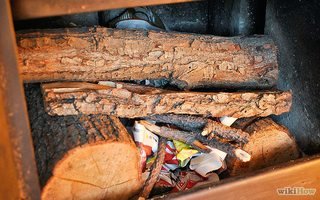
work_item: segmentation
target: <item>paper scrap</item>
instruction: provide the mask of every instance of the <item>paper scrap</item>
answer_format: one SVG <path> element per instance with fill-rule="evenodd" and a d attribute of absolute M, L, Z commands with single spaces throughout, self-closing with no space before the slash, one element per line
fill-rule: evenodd
<path fill-rule="evenodd" d="M 142 125 L 140 123 L 136 121 L 134 125 L 133 134 L 135 142 L 137 142 L 142 144 L 147 148 L 145 149 L 151 148 L 152 152 L 154 153 L 158 151 L 158 145 L 159 137 L 148 130 Z M 151 154 L 152 153 L 147 150 L 146 152 L 147 156 L 150 156 Z"/>
<path fill-rule="evenodd" d="M 220 122 L 225 125 L 227 126 L 231 126 L 237 119 L 237 118 L 225 116 L 220 118 L 219 117 Z"/>
<path fill-rule="evenodd" d="M 201 175 L 201 176 L 206 177 L 210 175 L 209 173 L 214 171 L 218 170 L 224 166 L 224 160 L 227 154 L 224 152 L 214 148 L 210 148 L 213 150 L 209 153 L 202 154 L 196 157 L 191 159 L 190 164 L 190 169 L 195 171 Z"/>

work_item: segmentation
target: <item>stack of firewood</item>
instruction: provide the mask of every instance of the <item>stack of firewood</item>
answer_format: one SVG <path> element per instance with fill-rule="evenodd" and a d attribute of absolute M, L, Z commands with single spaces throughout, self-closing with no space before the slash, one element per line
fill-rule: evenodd
<path fill-rule="evenodd" d="M 38 101 L 40 95 L 29 91 L 29 110 L 40 176 L 43 181 L 42 198 L 47 199 L 81 198 L 86 199 L 126 199 L 140 192 L 144 184 L 142 180 L 138 151 L 129 133 L 119 118 L 156 121 L 158 124 L 141 121 L 149 130 L 163 137 L 182 141 L 202 151 L 207 151 L 206 145 L 219 149 L 228 153 L 227 159 L 228 169 L 231 175 L 239 174 L 294 159 L 300 155 L 294 139 L 286 128 L 265 117 L 290 112 L 292 92 L 275 90 L 278 75 L 277 50 L 272 40 L 266 36 L 238 37 L 226 38 L 220 37 L 146 31 L 119 30 L 100 28 L 81 29 L 60 29 L 26 32 L 17 34 L 17 40 L 20 59 L 21 75 L 25 82 L 44 82 L 41 87 L 44 104 Z M 134 83 L 143 80 L 165 80 L 162 88 L 158 88 Z M 226 116 L 239 119 L 230 127 L 214 120 Z M 46 113 L 35 108 L 43 105 Z M 174 129 L 165 125 L 174 125 Z"/>

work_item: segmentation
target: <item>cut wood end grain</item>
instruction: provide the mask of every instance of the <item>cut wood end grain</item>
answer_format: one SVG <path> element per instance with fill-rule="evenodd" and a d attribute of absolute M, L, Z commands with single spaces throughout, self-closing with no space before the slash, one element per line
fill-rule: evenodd
<path fill-rule="evenodd" d="M 53 141 L 46 146 L 40 146 L 42 151 L 46 151 L 50 158 L 45 156 L 40 158 L 45 162 L 50 163 L 47 167 L 51 170 L 46 174 L 50 174 L 50 179 L 46 182 L 42 191 L 42 199 L 127 199 L 139 192 L 143 184 L 140 167 L 140 157 L 134 142 L 129 134 L 118 118 L 113 116 L 97 115 L 84 116 L 71 120 L 66 117 L 58 119 L 52 118 L 46 123 L 67 123 L 68 125 L 65 131 L 54 135 L 45 135 L 43 139 L 50 139 L 54 138 L 58 143 Z M 50 131 L 45 129 L 44 131 Z"/>
<path fill-rule="evenodd" d="M 79 147 L 68 152 L 66 156 L 55 166 L 52 176 L 43 189 L 42 195 L 42 199 L 66 199 L 70 198 L 77 199 L 127 199 L 139 191 L 143 183 L 142 182 L 141 175 L 139 171 L 139 165 L 140 160 L 135 146 L 130 144 L 112 143 L 95 145 L 93 146 Z"/>
<path fill-rule="evenodd" d="M 237 161 L 229 163 L 228 167 L 231 175 L 237 175 L 242 174 L 267 167 L 276 165 L 291 160 L 297 159 L 300 155 L 298 147 L 294 138 L 288 130 L 288 129 L 280 125 L 275 122 L 270 118 L 266 118 L 255 121 L 244 130 L 250 134 L 251 134 L 249 142 L 243 146 L 243 150 L 251 154 L 252 158 L 250 161 L 245 163 Z"/>

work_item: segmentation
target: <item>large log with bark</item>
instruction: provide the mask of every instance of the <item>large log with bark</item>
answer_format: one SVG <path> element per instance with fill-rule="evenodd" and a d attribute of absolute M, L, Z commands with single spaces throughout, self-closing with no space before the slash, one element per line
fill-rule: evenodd
<path fill-rule="evenodd" d="M 239 118 L 243 117 L 260 116 L 267 116 L 273 114 L 279 115 L 290 110 L 291 102 L 291 92 L 274 91 L 254 92 L 184 92 L 155 89 L 150 87 L 121 83 L 115 83 L 107 85 L 103 85 L 88 83 L 70 82 L 68 83 L 55 83 L 43 84 L 42 87 L 46 110 L 51 115 L 65 115 L 92 114 L 105 114 L 128 118 L 145 117 L 149 115 L 160 114 L 186 114 L 218 117 L 227 116 Z"/>
<path fill-rule="evenodd" d="M 300 154 L 299 149 L 294 138 L 287 128 L 276 123 L 270 118 L 263 118 L 255 121 L 243 129 L 250 134 L 250 141 L 243 146 L 243 150 L 247 152 L 251 155 L 251 160 L 245 163 L 235 160 L 234 162 L 230 162 L 228 167 L 231 175 L 237 175 L 242 174 L 267 167 L 272 166 L 292 160 L 297 159 Z"/>
<path fill-rule="evenodd" d="M 234 87 L 268 88 L 276 85 L 276 81 L 278 77 L 277 49 L 271 38 L 267 36 L 233 37 L 220 37 L 190 34 L 129 30 L 119 30 L 103 28 L 75 28 L 71 29 L 33 30 L 26 32 L 17 33 L 17 42 L 20 59 L 19 60 L 21 75 L 25 82 L 77 81 L 124 80 L 166 79 L 173 85 L 183 88 L 214 87 L 223 87 L 227 88 Z"/>
<path fill-rule="evenodd" d="M 60 116 L 53 117 L 46 114 L 41 103 L 41 99 L 40 90 L 33 86 L 31 89 L 27 89 L 28 104 L 36 157 L 42 188 L 42 199 L 126 199 L 138 193 L 143 185 L 141 177 L 140 158 L 138 151 L 131 137 L 125 128 L 117 118 L 113 116 L 99 115 L 92 115 L 88 116 L 84 115 L 60 117 Z"/>

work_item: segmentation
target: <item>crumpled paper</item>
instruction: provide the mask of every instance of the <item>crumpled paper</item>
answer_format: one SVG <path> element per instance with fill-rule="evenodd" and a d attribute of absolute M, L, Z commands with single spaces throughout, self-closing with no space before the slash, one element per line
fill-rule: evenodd
<path fill-rule="evenodd" d="M 191 146 L 179 141 L 174 140 L 172 141 L 167 141 L 165 157 L 156 187 L 171 189 L 174 192 L 186 190 L 198 185 L 219 181 L 218 174 L 225 170 L 226 168 L 225 160 L 227 153 L 224 152 L 217 149 L 208 147 L 212 151 L 209 153 L 202 153 L 192 148 Z M 158 150 L 158 143 L 159 137 L 148 130 L 138 122 L 135 122 L 133 131 L 134 139 L 141 151 L 141 155 L 143 164 L 143 176 L 146 180 L 150 172 L 150 168 L 156 157 L 156 153 Z M 186 170 L 185 167 L 189 165 L 190 170 Z"/>
<path fill-rule="evenodd" d="M 173 192 L 177 192 L 187 190 L 192 188 L 198 186 L 209 183 L 218 182 L 219 180 L 219 178 L 217 174 L 215 173 L 211 173 L 209 176 L 205 177 L 200 176 L 200 175 L 193 171 L 181 171 L 177 177 L 178 177 L 178 181 L 177 179 L 176 182 L 175 187 L 170 191 Z"/>
<path fill-rule="evenodd" d="M 141 169 L 144 173 L 146 166 L 147 158 L 149 157 L 158 151 L 158 145 L 159 137 L 148 130 L 142 125 L 138 122 L 136 120 L 133 129 L 133 134 L 134 140 L 137 145 L 138 149 L 139 148 L 141 160 Z"/>
<path fill-rule="evenodd" d="M 173 140 L 174 145 L 177 150 L 177 156 L 176 156 L 179 161 L 179 166 L 181 167 L 185 167 L 191 159 L 193 157 L 199 155 L 199 152 L 196 150 L 191 148 L 191 146 L 179 141 Z"/>
<path fill-rule="evenodd" d="M 210 153 L 204 153 L 198 156 L 191 159 L 190 164 L 190 169 L 195 171 L 199 174 L 204 177 L 206 177 L 210 175 L 210 172 L 218 170 L 221 168 L 225 168 L 226 165 L 225 164 L 224 160 L 227 154 L 227 153 L 224 152 L 217 149 L 208 147 L 209 148 L 212 150 Z"/>

